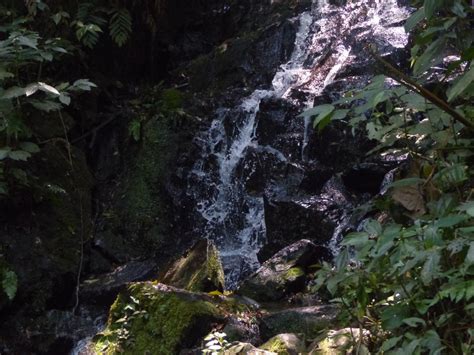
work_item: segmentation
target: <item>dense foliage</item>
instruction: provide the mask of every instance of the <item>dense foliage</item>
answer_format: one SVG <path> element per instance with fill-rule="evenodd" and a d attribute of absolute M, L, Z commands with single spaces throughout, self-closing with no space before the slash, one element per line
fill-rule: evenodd
<path fill-rule="evenodd" d="M 473 9 L 467 1 L 456 0 L 448 1 L 427 0 L 414 2 L 418 9 L 407 21 L 406 29 L 413 32 L 414 40 L 411 50 L 412 72 L 408 75 L 377 55 L 375 48 L 369 45 L 367 49 L 380 65 L 383 75 L 375 77 L 369 85 L 359 92 L 350 92 L 336 102 L 316 107 L 302 114 L 316 117 L 313 125 L 322 129 L 333 120 L 345 120 L 356 129 L 365 127 L 368 137 L 379 144 L 369 153 L 406 159 L 404 166 L 392 172 L 395 181 L 383 188 L 379 196 L 370 203 L 361 207 L 371 215 L 357 231 L 346 236 L 342 242 L 343 248 L 334 265 L 325 264 L 316 279 L 317 291 L 327 290 L 342 307 L 344 322 L 370 330 L 372 337 L 370 344 L 359 344 L 359 353 L 370 351 L 391 354 L 449 353 L 454 354 L 469 354 L 474 352 L 474 232 L 473 168 L 474 84 Z"/>

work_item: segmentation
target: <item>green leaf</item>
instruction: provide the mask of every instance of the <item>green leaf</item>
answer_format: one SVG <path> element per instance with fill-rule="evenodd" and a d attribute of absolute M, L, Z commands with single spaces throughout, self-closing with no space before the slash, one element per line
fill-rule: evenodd
<path fill-rule="evenodd" d="M 341 241 L 342 245 L 349 246 L 353 246 L 357 249 L 364 246 L 368 243 L 369 239 L 369 237 L 368 233 L 362 232 L 354 232 L 345 236 L 342 242 Z"/>
<path fill-rule="evenodd" d="M 425 15 L 424 8 L 420 8 L 409 17 L 406 21 L 405 26 L 404 26 L 407 33 L 412 31 L 418 24 L 420 22 L 424 19 Z"/>
<path fill-rule="evenodd" d="M 440 263 L 441 257 L 439 252 L 437 251 L 432 251 L 434 252 L 430 252 L 428 257 L 424 264 L 420 275 L 424 285 L 428 285 L 437 275 L 440 267 Z"/>
<path fill-rule="evenodd" d="M 4 92 L 1 98 L 2 99 L 11 99 L 19 97 L 25 95 L 25 88 L 15 86 L 10 88 L 5 91 Z"/>
<path fill-rule="evenodd" d="M 460 215 L 450 214 L 450 215 L 443 217 L 439 219 L 434 222 L 434 226 L 438 228 L 447 228 L 452 227 L 465 221 L 470 218 L 468 216 L 464 215 Z"/>
<path fill-rule="evenodd" d="M 388 188 L 403 187 L 407 186 L 418 185 L 425 182 L 425 180 L 420 178 L 415 177 L 413 178 L 407 178 L 398 180 L 391 183 L 388 187 Z"/>
<path fill-rule="evenodd" d="M 313 127 L 316 128 L 320 122 L 330 115 L 335 109 L 336 108 L 332 105 L 328 104 L 324 104 L 324 105 L 317 106 L 304 112 L 299 116 L 302 117 L 311 117 L 316 116 L 316 117 L 313 123 Z"/>
<path fill-rule="evenodd" d="M 382 351 L 386 351 L 391 349 L 404 337 L 402 336 L 397 336 L 399 337 L 395 337 L 387 339 L 382 345 L 381 349 Z"/>
<path fill-rule="evenodd" d="M 69 95 L 62 93 L 59 97 L 59 101 L 63 104 L 67 106 L 71 103 L 71 97 Z"/>
<path fill-rule="evenodd" d="M 468 86 L 472 84 L 474 81 L 474 61 L 472 61 L 471 64 L 470 70 L 459 78 L 457 80 L 454 85 L 449 88 L 447 92 L 448 98 L 448 102 L 451 102 L 466 90 Z"/>
<path fill-rule="evenodd" d="M 129 133 L 133 138 L 135 141 L 139 141 L 140 140 L 141 132 L 141 123 L 140 121 L 135 119 L 136 120 L 132 120 L 129 125 Z"/>
<path fill-rule="evenodd" d="M 380 223 L 376 220 L 370 219 L 372 220 L 367 221 L 364 226 L 364 230 L 370 235 L 373 236 L 377 236 L 381 234 L 382 232 L 382 227 Z"/>
<path fill-rule="evenodd" d="M 60 92 L 55 88 L 47 84 L 42 82 L 38 82 L 39 88 L 40 90 L 45 92 L 56 96 L 60 96 Z"/>
<path fill-rule="evenodd" d="M 92 87 L 97 87 L 97 85 L 87 79 L 78 79 L 80 80 L 76 80 L 73 84 L 72 87 L 77 90 L 88 91 L 90 91 Z"/>
<path fill-rule="evenodd" d="M 434 14 L 443 4 L 443 0 L 425 0 L 424 3 L 424 7 L 426 18 L 430 19 Z"/>
<path fill-rule="evenodd" d="M 409 307 L 403 304 L 397 304 L 395 305 L 386 307 L 382 310 L 381 315 L 382 326 L 387 330 L 391 330 L 395 329 L 399 327 L 403 324 L 403 320 L 410 316 L 410 311 Z"/>
<path fill-rule="evenodd" d="M 3 290 L 9 299 L 12 300 L 15 296 L 17 289 L 17 275 L 12 271 L 5 271 L 3 272 L 2 281 L 2 286 Z"/>
<path fill-rule="evenodd" d="M 474 217 L 474 201 L 468 201 L 464 203 L 459 207 L 458 208 L 459 211 L 462 211 L 466 213 L 472 217 Z"/>
<path fill-rule="evenodd" d="M 474 263 L 474 242 L 471 242 L 467 253 L 465 259 L 465 263 L 468 265 L 473 265 Z"/>
<path fill-rule="evenodd" d="M 23 46 L 29 47 L 34 49 L 38 49 L 37 45 L 38 43 L 38 42 L 37 38 L 30 36 L 17 36 L 14 41 Z"/>
<path fill-rule="evenodd" d="M 13 160 L 20 161 L 27 161 L 30 156 L 31 158 L 31 154 L 29 152 L 20 150 L 14 150 L 16 151 L 11 151 L 8 153 L 8 157 Z"/>
<path fill-rule="evenodd" d="M 39 110 L 47 112 L 60 110 L 62 106 L 58 103 L 50 100 L 41 100 L 43 101 L 35 100 L 31 100 L 29 103 Z"/>
<path fill-rule="evenodd" d="M 40 87 L 38 83 L 31 83 L 33 84 L 29 84 L 25 89 L 25 96 L 28 97 L 32 95 L 38 91 Z"/>
<path fill-rule="evenodd" d="M 441 62 L 443 58 L 444 49 L 445 49 L 447 41 L 447 37 L 441 37 L 431 43 L 420 57 L 416 59 L 415 64 L 413 68 L 414 75 L 419 75 L 423 73 L 433 66 Z"/>
<path fill-rule="evenodd" d="M 9 153 L 11 150 L 11 148 L 9 147 L 2 147 L 4 148 L 0 148 L 0 160 L 3 160 L 7 158 Z"/>
<path fill-rule="evenodd" d="M 34 143 L 30 142 L 21 142 L 19 146 L 23 150 L 30 153 L 36 153 L 40 152 L 40 150 L 39 146 Z"/>
<path fill-rule="evenodd" d="M 423 319 L 415 317 L 411 317 L 403 320 L 403 324 L 404 323 L 411 327 L 417 327 L 421 325 L 422 326 L 426 326 L 426 322 Z"/>
<path fill-rule="evenodd" d="M 13 78 L 14 76 L 15 75 L 11 73 L 6 70 L 5 68 L 1 67 L 0 68 L 0 80 L 8 79 L 9 78 Z"/>

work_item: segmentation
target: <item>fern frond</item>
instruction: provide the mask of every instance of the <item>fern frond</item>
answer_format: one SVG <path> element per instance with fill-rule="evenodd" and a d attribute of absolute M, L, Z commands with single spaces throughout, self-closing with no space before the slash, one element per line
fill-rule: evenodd
<path fill-rule="evenodd" d="M 127 9 L 123 8 L 121 9 L 117 9 L 110 18 L 109 27 L 110 34 L 114 42 L 121 48 L 128 40 L 132 31 L 132 19 L 130 13 Z"/>

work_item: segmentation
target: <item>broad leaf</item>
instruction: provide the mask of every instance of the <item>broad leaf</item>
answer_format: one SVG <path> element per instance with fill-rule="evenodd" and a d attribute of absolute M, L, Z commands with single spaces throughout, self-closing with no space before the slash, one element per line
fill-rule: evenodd
<path fill-rule="evenodd" d="M 5 91 L 4 92 L 1 98 L 4 99 L 11 99 L 23 96 L 24 94 L 25 96 L 25 88 L 15 86 L 10 88 Z"/>
<path fill-rule="evenodd" d="M 457 80 L 455 84 L 451 87 L 449 88 L 447 92 L 448 98 L 448 102 L 452 101 L 465 91 L 468 87 L 470 85 L 474 82 L 474 60 L 471 64 L 470 70 Z"/>
<path fill-rule="evenodd" d="M 443 4 L 443 1 L 445 0 L 425 0 L 424 3 L 424 10 L 426 17 L 426 18 L 430 19 L 434 14 Z"/>

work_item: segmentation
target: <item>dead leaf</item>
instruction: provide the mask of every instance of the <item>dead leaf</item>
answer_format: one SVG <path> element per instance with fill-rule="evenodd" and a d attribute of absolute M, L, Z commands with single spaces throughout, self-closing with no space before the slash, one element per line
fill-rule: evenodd
<path fill-rule="evenodd" d="M 408 186 L 403 186 L 394 188 L 392 194 L 392 198 L 413 214 L 413 216 L 420 216 L 426 213 L 425 203 L 424 200 L 423 195 L 420 190 L 420 185 L 410 185 Z"/>

